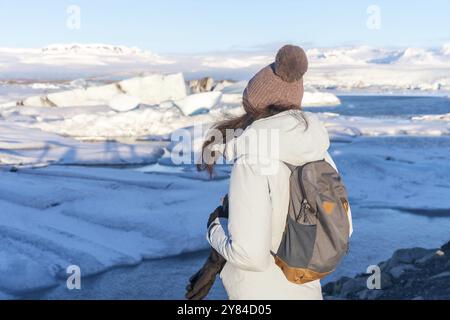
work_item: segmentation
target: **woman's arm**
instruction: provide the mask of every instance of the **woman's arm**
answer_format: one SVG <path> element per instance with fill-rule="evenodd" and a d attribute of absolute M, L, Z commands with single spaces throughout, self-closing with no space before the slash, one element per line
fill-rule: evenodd
<path fill-rule="evenodd" d="M 270 252 L 271 248 L 271 218 L 272 208 L 267 177 L 257 172 L 258 168 L 255 166 L 247 164 L 242 160 L 238 160 L 233 168 L 230 181 L 228 235 L 224 230 L 218 218 L 209 228 L 207 238 L 212 247 L 218 251 L 228 262 L 241 269 L 252 271 L 263 271 L 267 269 L 270 263 L 271 256 Z"/>

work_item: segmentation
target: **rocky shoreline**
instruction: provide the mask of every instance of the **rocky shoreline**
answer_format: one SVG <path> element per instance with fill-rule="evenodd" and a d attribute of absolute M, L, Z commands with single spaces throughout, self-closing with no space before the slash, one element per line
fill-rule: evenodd
<path fill-rule="evenodd" d="M 377 267 L 372 268 L 372 273 L 362 273 L 353 278 L 344 277 L 335 282 L 328 283 L 323 288 L 324 298 L 329 300 L 342 299 L 371 300 L 445 300 L 450 299 L 450 241 L 439 249 L 429 249 L 419 248 L 403 249 L 397 250 L 389 260 L 379 263 Z M 380 288 L 369 289 L 370 285 Z M 374 281 L 378 271 L 380 276 Z"/>

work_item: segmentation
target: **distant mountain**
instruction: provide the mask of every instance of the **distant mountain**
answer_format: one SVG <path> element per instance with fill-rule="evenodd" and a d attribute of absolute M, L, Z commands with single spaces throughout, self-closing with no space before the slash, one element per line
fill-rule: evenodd
<path fill-rule="evenodd" d="M 260 69 L 274 60 L 275 50 L 236 50 L 183 54 L 157 54 L 148 50 L 120 45 L 70 43 L 72 44 L 55 44 L 40 48 L 0 48 L 0 80 L 20 79 L 46 81 L 69 81 L 80 78 L 98 78 L 116 80 L 154 73 L 161 73 L 165 74 L 182 72 L 187 80 L 211 77 L 217 80 L 229 79 L 237 81 L 247 81 Z M 366 46 L 318 48 L 307 48 L 307 53 L 310 63 L 310 68 L 305 78 L 308 85 L 320 89 L 349 91 L 354 90 L 373 92 L 407 91 L 450 93 L 450 43 L 438 48 L 378 48 Z"/>
<path fill-rule="evenodd" d="M 411 48 L 401 49 L 383 49 L 364 46 L 356 47 L 330 48 L 314 48 L 307 51 L 309 57 L 312 62 L 331 65 L 336 64 L 351 64 L 355 65 L 372 64 L 402 64 L 425 65 L 450 64 L 450 44 L 446 44 L 440 49 Z"/>
<path fill-rule="evenodd" d="M 98 54 L 121 55 L 147 55 L 152 53 L 148 51 L 144 51 L 136 47 L 128 47 L 119 45 L 97 44 L 79 44 L 76 43 L 72 44 L 56 44 L 50 45 L 41 49 L 41 53 L 72 53 L 76 54 L 80 53 L 87 54 Z"/>

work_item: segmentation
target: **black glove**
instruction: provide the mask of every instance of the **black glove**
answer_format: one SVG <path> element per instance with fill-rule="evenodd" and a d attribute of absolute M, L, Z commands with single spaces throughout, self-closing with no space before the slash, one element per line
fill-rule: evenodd
<path fill-rule="evenodd" d="M 185 298 L 191 300 L 201 300 L 205 298 L 214 284 L 216 277 L 222 270 L 226 263 L 226 260 L 215 250 L 211 248 L 211 252 L 207 260 L 201 269 L 189 279 L 189 283 L 186 288 Z M 218 207 L 210 216 L 208 222 L 208 229 L 216 218 L 228 218 L 228 195 L 226 195 L 223 201 L 223 205 Z"/>
<path fill-rule="evenodd" d="M 226 262 L 226 261 L 216 250 L 212 249 L 210 255 L 205 263 L 201 269 L 193 276 L 189 279 L 189 283 L 186 288 L 186 292 L 185 297 L 190 300 L 201 300 L 205 298 L 214 284 L 216 277 L 222 270 Z"/>
<path fill-rule="evenodd" d="M 229 200 L 228 193 L 224 198 L 222 206 L 222 213 L 224 215 L 219 217 L 224 218 L 228 219 L 229 215 Z"/>
<path fill-rule="evenodd" d="M 213 222 L 215 220 L 218 218 L 224 218 L 228 219 L 228 207 L 229 209 L 228 200 L 228 195 L 226 195 L 223 200 L 223 202 L 222 206 L 217 207 L 214 212 L 210 215 L 209 220 L 208 218 L 207 228 L 209 228 Z"/>

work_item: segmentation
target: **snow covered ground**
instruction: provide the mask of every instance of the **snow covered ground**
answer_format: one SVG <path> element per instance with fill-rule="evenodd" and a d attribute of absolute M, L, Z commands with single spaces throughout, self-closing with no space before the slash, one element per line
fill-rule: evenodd
<path fill-rule="evenodd" d="M 35 295 L 46 297 L 45 289 L 55 287 L 52 297 L 70 298 L 64 287 L 67 266 L 74 264 L 81 267 L 83 277 L 107 272 L 107 280 L 118 276 L 123 282 L 134 281 L 147 272 L 156 273 L 147 297 L 156 297 L 165 291 L 164 297 L 182 298 L 182 285 L 171 291 L 164 290 L 165 277 L 156 271 L 159 261 L 141 263 L 147 259 L 163 258 L 178 284 L 185 281 L 204 256 L 192 253 L 207 248 L 204 233 L 206 217 L 227 191 L 229 166 L 219 166 L 217 178 L 210 181 L 205 173 L 197 173 L 193 165 L 173 166 L 169 153 L 176 149 L 177 141 L 171 141 L 171 134 L 185 128 L 194 134 L 193 153 L 198 152 L 204 131 L 195 132 L 194 125 L 206 129 L 215 121 L 242 113 L 241 98 L 249 74 L 272 59 L 269 54 L 247 52 L 230 55 L 162 56 L 132 48 L 97 45 L 59 45 L 41 49 L 0 49 L 0 67 L 2 78 L 0 85 L 0 290 L 0 298 L 13 298 Z M 389 256 L 399 247 L 422 246 L 435 247 L 447 241 L 450 224 L 450 165 L 450 98 L 438 97 L 448 90 L 449 60 L 450 54 L 447 47 L 434 50 L 388 50 L 365 48 L 309 49 L 312 69 L 306 80 L 305 108 L 319 115 L 333 139 L 332 152 L 348 186 L 354 213 L 355 229 L 351 253 L 334 277 L 357 272 Z M 189 94 L 183 78 L 211 74 L 220 75 L 218 80 L 230 75 L 241 82 L 219 82 L 213 92 Z M 431 97 L 355 96 L 359 89 L 384 93 L 401 90 L 412 92 L 433 93 Z M 130 283 L 136 298 L 147 289 L 146 282 Z M 193 257 L 186 268 L 177 266 L 184 258 L 166 258 L 184 253 Z M 351 90 L 353 96 L 337 95 L 323 89 Z M 85 297 L 111 297 L 94 289 Z M 113 267 L 138 265 L 135 273 L 124 267 L 110 272 Z M 153 71 L 176 72 L 172 75 L 156 75 Z M 118 284 L 104 289 L 118 290 Z M 364 84 L 358 82 L 362 76 L 366 77 Z"/>
<path fill-rule="evenodd" d="M 19 295 L 27 291 L 55 285 L 59 278 L 66 277 L 66 267 L 74 264 L 80 266 L 84 276 L 105 271 L 114 266 L 139 264 L 143 259 L 164 257 L 205 248 L 203 232 L 205 215 L 204 208 L 214 208 L 217 204 L 217 199 L 226 192 L 226 181 L 196 182 L 181 177 L 142 173 L 116 169 L 85 168 L 53 166 L 49 168 L 37 170 L 24 169 L 15 173 L 2 171 L 0 183 L 0 224 L 2 231 L 0 245 L 0 291 L 8 294 Z"/>
<path fill-rule="evenodd" d="M 0 173 L 0 218 L 1 238 L 0 291 L 6 297 L 15 298 L 46 288 L 59 287 L 59 298 L 70 297 L 71 293 L 64 289 L 66 267 L 73 264 L 81 267 L 83 278 L 120 266 L 134 266 L 146 259 L 161 258 L 206 249 L 208 245 L 204 238 L 206 217 L 227 190 L 228 179 L 208 181 L 205 176 L 196 174 L 192 167 L 178 168 L 165 167 L 165 172 L 156 166 L 152 174 L 151 166 L 144 170 L 110 168 L 55 166 L 37 169 L 24 168 L 14 172 L 4 171 Z M 448 236 L 450 225 L 449 213 L 450 201 L 448 197 L 450 174 L 448 149 L 450 145 L 450 138 L 405 137 L 359 137 L 350 142 L 334 143 L 332 153 L 344 177 L 349 190 L 354 213 L 355 232 L 351 253 L 332 279 L 345 274 L 350 275 L 386 258 L 397 248 L 408 246 L 435 246 Z M 138 282 L 129 285 L 137 290 L 123 298 L 158 297 L 154 295 L 165 287 L 164 273 L 155 272 Z M 189 259 L 167 260 L 171 269 L 186 271 L 174 274 L 177 286 L 163 295 L 167 298 L 182 298 L 182 285 L 203 259 L 203 254 L 184 268 L 178 264 L 188 263 Z M 104 287 L 93 286 L 97 296 L 92 296 L 92 291 L 87 291 L 85 297 L 95 298 L 115 296 L 123 290 L 116 283 L 113 275 L 119 279 L 135 278 L 133 269 L 121 269 L 121 276 L 116 272 L 108 276 L 110 284 L 104 283 Z M 151 271 L 154 264 L 150 263 L 139 269 Z M 83 290 L 75 296 L 83 297 Z"/>

